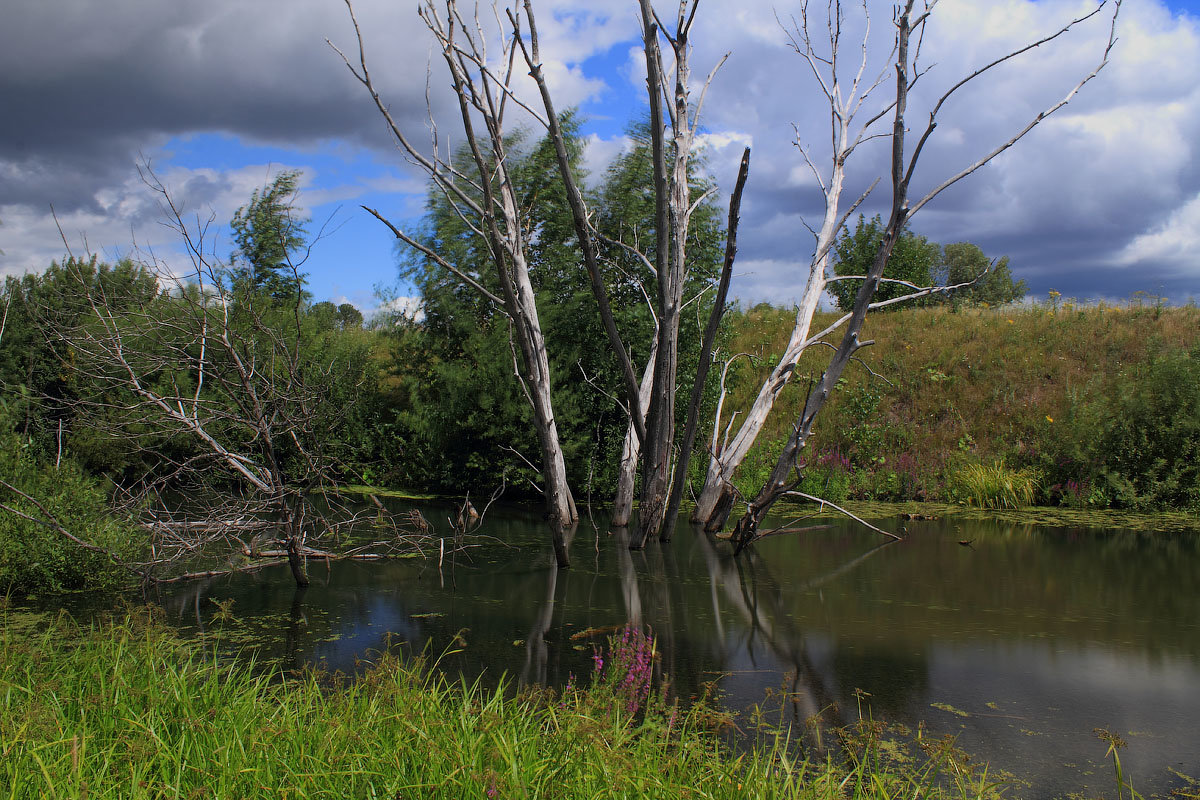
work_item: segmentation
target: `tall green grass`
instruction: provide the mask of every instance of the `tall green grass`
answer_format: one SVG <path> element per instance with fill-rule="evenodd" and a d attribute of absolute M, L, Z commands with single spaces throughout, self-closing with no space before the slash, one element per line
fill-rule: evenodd
<path fill-rule="evenodd" d="M 1038 495 L 1040 477 L 1036 470 L 1030 468 L 1014 469 L 1007 467 L 1002 461 L 994 464 L 966 463 L 954 468 L 950 476 L 950 492 L 952 498 L 966 504 L 990 509 L 1009 510 L 1033 505 Z"/>
<path fill-rule="evenodd" d="M 1195 490 L 1200 432 L 1200 308 L 1151 306 L 1136 302 L 1121 306 L 1060 301 L 1049 305 L 979 309 L 923 308 L 870 315 L 861 336 L 876 343 L 860 352 L 866 367 L 853 363 L 817 421 L 809 452 L 839 452 L 850 460 L 849 500 L 952 501 L 957 467 L 964 460 L 1036 468 L 1044 477 L 1036 503 L 1158 509 L 1200 509 L 1200 491 Z M 730 315 L 727 351 L 760 354 L 760 360 L 740 360 L 730 373 L 724 418 L 745 413 L 790 334 L 795 311 L 763 305 Z M 829 350 L 813 347 L 804 355 L 760 436 L 761 450 L 748 459 L 745 483 L 754 484 L 779 451 L 765 444 L 783 440 L 803 407 L 806 391 L 828 364 Z M 818 329 L 833 319 L 829 314 L 814 321 Z"/>
<path fill-rule="evenodd" d="M 868 756 L 840 766 L 832 759 L 808 762 L 779 734 L 751 752 L 734 755 L 711 729 L 720 716 L 700 705 L 685 710 L 666 700 L 661 686 L 650 692 L 643 680 L 654 646 L 647 638 L 619 643 L 588 688 L 571 688 L 559 696 L 541 689 L 491 691 L 445 678 L 423 659 L 405 662 L 383 655 L 355 681 L 310 674 L 295 678 L 259 673 L 248 663 L 220 664 L 205 650 L 183 642 L 142 614 L 84 629 L 65 618 L 49 622 L 39 634 L 15 627 L 5 616 L 0 637 L 0 796 L 12 798 L 177 798 L 336 797 L 506 798 L 511 797 L 599 798 L 620 797 L 778 798 L 895 797 L 922 785 L 922 797 L 992 797 L 997 789 L 984 780 L 960 784 L 931 780 L 927 765 L 948 763 L 941 759 L 901 770 L 877 769 Z"/>

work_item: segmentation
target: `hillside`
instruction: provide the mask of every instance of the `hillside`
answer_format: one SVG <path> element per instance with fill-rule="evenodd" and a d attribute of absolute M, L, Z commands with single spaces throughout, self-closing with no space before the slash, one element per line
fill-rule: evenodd
<path fill-rule="evenodd" d="M 807 457 L 810 488 L 821 490 L 831 498 L 952 500 L 999 506 L 1032 502 L 1084 506 L 1200 508 L 1200 310 L 1193 305 L 1172 308 L 1134 303 L 1124 306 L 1055 304 L 991 309 L 917 308 L 871 316 L 862 337 L 876 343 L 861 351 L 863 364 L 851 364 L 839 391 L 820 417 Z M 727 407 L 745 410 L 791 330 L 793 310 L 760 306 L 732 315 L 724 352 L 754 354 L 754 359 L 741 358 L 731 375 Z M 744 493 L 760 484 L 808 389 L 828 360 L 829 348 L 810 348 L 737 479 Z M 1003 483 L 1016 491 L 1011 503 L 978 490 L 977 481 Z M 817 321 L 816 330 L 834 319 L 830 313 Z"/>

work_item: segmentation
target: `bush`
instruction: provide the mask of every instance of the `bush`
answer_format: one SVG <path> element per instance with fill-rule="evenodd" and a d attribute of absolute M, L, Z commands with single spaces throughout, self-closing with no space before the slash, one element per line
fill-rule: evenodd
<path fill-rule="evenodd" d="M 84 474 L 75 462 L 65 457 L 58 466 L 40 462 L 32 454 L 29 440 L 13 431 L 11 409 L 0 402 L 0 478 L 38 501 L 44 509 L 0 485 L 0 503 L 39 519 L 51 516 L 78 537 L 124 558 L 136 557 L 146 538 L 131 521 L 111 515 L 100 483 Z M 113 588 L 128 582 L 130 574 L 102 554 L 86 550 L 56 531 L 0 508 L 0 593 L 24 594 L 79 589 Z"/>
<path fill-rule="evenodd" d="M 992 465 L 970 462 L 951 468 L 948 490 L 953 501 L 993 509 L 1015 509 L 1033 504 L 1041 481 L 1039 473 L 1032 468 L 1014 469 L 1007 467 L 1002 461 Z"/>
<path fill-rule="evenodd" d="M 1135 508 L 1170 507 L 1200 509 L 1200 347 L 1189 353 L 1176 353 L 1158 357 L 1121 381 L 1109 404 L 1104 434 L 1097 443 L 1103 480 L 1118 504 Z"/>

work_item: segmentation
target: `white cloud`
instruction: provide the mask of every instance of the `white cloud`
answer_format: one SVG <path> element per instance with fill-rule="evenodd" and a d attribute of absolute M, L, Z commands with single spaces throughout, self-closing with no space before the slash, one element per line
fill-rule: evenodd
<path fill-rule="evenodd" d="M 361 309 L 368 318 L 376 316 L 384 317 L 397 323 L 404 321 L 420 323 L 424 320 L 425 315 L 423 301 L 420 297 L 399 296 L 386 300 L 373 308 Z"/>
<path fill-rule="evenodd" d="M 142 241 L 162 242 L 154 208 L 130 176 L 135 151 L 155 152 L 173 134 L 222 131 L 243 141 L 284 145 L 302 168 L 315 142 L 340 141 L 350 150 L 369 151 L 397 169 L 382 177 L 316 175 L 300 200 L 309 207 L 358 199 L 363 192 L 395 191 L 406 215 L 420 215 L 425 183 L 398 158 L 369 99 L 322 40 L 327 36 L 349 51 L 354 38 L 342 5 L 324 0 L 215 0 L 202 4 L 165 4 L 139 0 L 63 0 L 54 4 L 26 4 L 0 28 L 0 104 L 13 122 L 0 130 L 0 268 L 9 272 L 44 265 L 63 250 L 47 208 L 52 200 L 69 235 L 105 245 L 129 241 L 131 226 Z M 913 227 L 938 241 L 977 241 L 990 253 L 1012 256 L 1015 271 L 1037 291 L 1094 272 L 1087 265 L 1112 264 L 1099 283 L 1068 292 L 1123 295 L 1120 283 L 1149 268 L 1179 276 L 1196 274 L 1187 237 L 1200 193 L 1200 89 L 1200 32 L 1193 17 L 1173 13 L 1159 0 L 1125 4 L 1111 64 L 1073 102 L 1008 152 L 919 214 Z M 797 131 L 818 165 L 827 170 L 828 110 L 802 60 L 791 50 L 774 14 L 787 21 L 799 6 L 715 0 L 701 6 L 692 39 L 695 82 L 728 51 L 732 55 L 711 86 L 703 121 L 712 169 L 726 192 L 731 188 L 743 141 L 755 144 L 739 245 L 754 277 L 739 284 L 763 297 L 799 296 L 796 265 L 806 263 L 811 240 L 798 215 L 814 219 L 822 212 L 821 196 L 792 142 Z M 1100 18 L 1002 68 L 949 104 L 925 154 L 913 188 L 920 192 L 988 151 L 1066 91 L 1097 62 L 1107 35 L 1107 22 Z M 635 8 L 625 0 L 541 0 L 537 5 L 543 57 L 561 109 L 578 102 L 603 103 L 606 113 L 638 117 L 644 109 L 644 67 Z M 934 67 L 913 99 L 909 122 L 916 129 L 938 93 L 982 63 L 1092 7 L 1091 0 L 941 0 L 926 40 L 923 62 Z M 457 127 L 443 66 L 430 56 L 429 37 L 410 6 L 377 0 L 356 2 L 373 71 L 386 102 L 415 141 L 427 142 L 426 71 L 432 108 L 443 138 Z M 165 175 L 224 221 L 264 179 L 265 165 L 244 170 L 172 173 Z M 853 197 L 886 170 L 887 147 L 876 141 L 854 154 L 846 194 Z M 884 68 L 891 39 L 891 3 L 870 0 L 873 42 L 867 81 Z M 623 144 L 622 136 L 590 136 L 587 161 L 594 180 Z M 858 4 L 848 3 L 844 37 L 847 68 L 857 67 Z M 888 193 L 881 187 L 862 209 L 869 215 L 884 208 Z"/>
<path fill-rule="evenodd" d="M 1135 267 L 1148 262 L 1172 264 L 1181 275 L 1194 279 L 1200 278 L 1200 194 L 1197 194 L 1158 226 L 1135 237 L 1114 259 L 1118 265 Z"/>
<path fill-rule="evenodd" d="M 629 137 L 622 135 L 606 139 L 595 134 L 591 134 L 585 137 L 584 168 L 588 175 L 588 183 L 593 186 L 597 186 L 604 180 L 605 172 L 621 152 L 632 146 L 633 142 Z"/>

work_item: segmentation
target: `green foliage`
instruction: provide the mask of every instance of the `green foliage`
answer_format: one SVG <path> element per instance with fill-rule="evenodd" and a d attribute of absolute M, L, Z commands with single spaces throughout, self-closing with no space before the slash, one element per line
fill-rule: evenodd
<path fill-rule="evenodd" d="M 628 693 L 602 679 L 558 697 L 543 688 L 490 690 L 449 680 L 420 658 L 404 663 L 385 653 L 353 683 L 311 673 L 295 679 L 275 674 L 256 674 L 248 663 L 220 664 L 201 648 L 182 642 L 143 613 L 85 630 L 67 619 L 50 620 L 32 634 L 3 615 L 0 635 L 0 784 L 12 798 L 300 797 L 546 797 L 565 798 L 625 797 L 788 798 L 811 800 L 857 797 L 993 798 L 1000 794 L 995 780 L 948 745 L 936 745 L 927 757 L 898 758 L 899 748 L 875 726 L 851 728 L 842 736 L 852 760 L 845 767 L 830 759 L 804 759 L 785 731 L 766 735 L 760 746 L 734 754 L 718 731 L 728 718 L 701 702 L 682 708 L 655 691 L 637 714 L 627 713 Z"/>
<path fill-rule="evenodd" d="M 954 304 L 995 306 L 1007 304 L 1022 299 L 1028 290 L 1025 281 L 1014 281 L 1009 265 L 1008 257 L 1001 258 L 993 265 L 979 247 L 970 243 L 962 242 L 946 245 L 943 250 L 944 283 L 950 285 L 971 281 L 986 272 L 988 273 L 974 285 L 949 293 L 949 301 Z"/>
<path fill-rule="evenodd" d="M 397 431 L 409 447 L 402 483 L 440 491 L 491 491 L 504 476 L 520 492 L 542 480 L 532 466 L 539 451 L 531 410 L 514 372 L 523 364 L 511 341 L 508 321 L 498 308 L 429 259 L 401 249 L 401 276 L 414 284 L 422 296 L 424 319 L 392 328 L 396 372 L 392 389 L 401 409 Z M 555 417 L 572 487 L 583 497 L 606 498 L 615 488 L 617 463 L 628 422 L 622 408 L 612 400 L 625 392 L 582 264 L 553 146 L 546 138 L 529 144 L 517 135 L 508 142 L 509 170 L 529 227 L 527 256 L 550 361 Z M 589 203 L 599 227 L 606 236 L 637 242 L 653 260 L 653 198 L 647 196 L 652 168 L 647 135 L 634 129 L 634 147 L 617 158 Z M 501 294 L 495 268 L 485 243 L 470 231 L 441 191 L 430 190 L 423 243 L 496 294 Z M 653 324 L 638 281 L 653 283 L 642 262 L 615 245 L 602 252 L 602 263 L 614 266 L 605 276 L 618 328 L 633 350 L 635 365 L 647 357 Z M 689 245 L 690 279 L 684 295 L 691 300 L 715 274 L 722 254 L 723 231 L 718 210 L 705 202 L 693 214 Z M 691 389 L 707 307 L 701 302 L 688 307 L 680 337 L 680 416 Z M 579 122 L 570 111 L 561 120 L 571 162 L 581 186 L 583 142 L 578 136 Z M 707 185 L 697 177 L 693 193 L 699 198 Z M 466 152 L 456 163 L 472 164 Z"/>
<path fill-rule="evenodd" d="M 323 301 L 314 304 L 308 309 L 308 313 L 314 318 L 315 325 L 322 330 L 350 330 L 361 328 L 363 324 L 363 315 L 356 307 L 349 303 L 344 303 L 337 305 L 329 301 Z"/>
<path fill-rule="evenodd" d="M 883 273 L 883 278 L 902 281 L 920 287 L 932 285 L 942 259 L 940 246 L 906 229 L 901 233 Z M 834 249 L 835 257 L 834 271 L 837 276 L 867 274 L 883 241 L 885 226 L 878 214 L 868 222 L 861 213 L 854 231 L 844 230 Z M 862 284 L 862 280 L 840 280 L 830 284 L 829 290 L 842 310 L 853 309 L 856 296 Z M 872 302 L 900 297 L 913 291 L 911 287 L 896 283 L 880 282 Z M 894 309 L 904 305 L 920 305 L 920 300 L 888 307 Z"/>
<path fill-rule="evenodd" d="M 963 463 L 953 467 L 949 477 L 950 499 L 969 505 L 993 509 L 1015 509 L 1033 505 L 1038 495 L 1042 477 L 1032 468 L 1011 469 L 1001 461 L 991 465 L 974 462 Z"/>
<path fill-rule="evenodd" d="M 1115 501 L 1120 505 L 1136 509 L 1174 507 L 1200 510 L 1200 346 L 1189 352 L 1168 353 L 1156 357 L 1148 363 L 1127 371 L 1112 393 L 1102 412 L 1103 432 L 1096 442 L 1095 459 L 1101 466 L 1100 471 Z"/>
<path fill-rule="evenodd" d="M 840 504 L 849 499 L 852 482 L 852 474 L 850 470 L 850 460 L 836 449 L 817 454 L 808 460 L 803 470 L 803 479 L 798 491 L 832 502 Z"/>
<path fill-rule="evenodd" d="M 854 464 L 849 499 L 950 500 L 955 466 L 963 459 L 987 463 L 1004 462 L 1011 470 L 1034 468 L 1043 478 L 1035 501 L 1089 509 L 1116 505 L 1147 509 L 1194 508 L 1185 487 L 1196 485 L 1193 426 L 1196 352 L 1200 344 L 1200 310 L 1193 306 L 1154 308 L 1131 303 L 1128 307 L 1100 305 L 993 309 L 929 307 L 869 316 L 862 336 L 877 343 L 861 353 L 865 362 L 892 385 L 882 383 L 854 365 L 816 425 L 810 446 L 817 454 L 839 450 Z M 790 332 L 794 310 L 757 308 L 731 314 L 728 352 L 780 352 Z M 808 384 L 801 376 L 818 374 L 828 360 L 828 351 L 812 349 L 801 359 L 796 378 L 781 394 L 759 442 L 781 441 L 799 412 Z M 745 412 L 764 378 L 764 367 L 742 360 L 730 374 L 725 413 Z M 772 462 L 779 449 L 768 446 L 748 460 L 750 474 Z M 816 327 L 828 325 L 833 314 L 817 316 Z"/>
<path fill-rule="evenodd" d="M 86 372 L 95 365 L 77 361 L 68 343 L 54 332 L 70 328 L 86 329 L 89 320 L 96 321 L 88 296 L 101 298 L 105 308 L 117 318 L 148 307 L 160 300 L 156 278 L 140 266 L 126 259 L 110 266 L 93 256 L 87 259 L 73 258 L 51 264 L 45 272 L 6 280 L 3 302 L 7 315 L 0 345 L 0 385 L 9 397 L 25 396 L 15 424 L 39 455 L 54 452 L 60 428 L 65 431 L 69 446 L 76 431 L 95 431 L 132 402 L 130 393 L 109 394 L 104 411 L 82 414 L 75 401 L 92 390 Z M 81 434 L 89 440 L 76 450 L 82 466 L 89 472 L 112 472 L 130 464 L 130 450 L 91 434 Z"/>
<path fill-rule="evenodd" d="M 15 510 L 44 521 L 61 523 L 75 536 L 126 559 L 138 555 L 147 545 L 147 534 L 128 519 L 111 515 L 101 483 L 85 474 L 70 457 L 56 465 L 36 458 L 29 439 L 13 431 L 20 412 L 8 402 L 0 402 L 0 478 L 36 500 L 37 504 L 0 485 L 0 502 Z M 129 584 L 131 575 L 102 554 L 83 549 L 60 532 L 0 508 L 0 594 L 26 594 L 81 589 L 107 589 Z"/>
<path fill-rule="evenodd" d="M 270 184 L 254 191 L 249 202 L 237 210 L 230 224 L 238 249 L 234 256 L 239 277 L 255 291 L 261 291 L 278 302 L 295 301 L 304 279 L 296 270 L 303 258 L 298 254 L 306 245 L 306 220 L 295 216 L 292 206 L 301 172 L 297 170 L 284 170 L 276 175 Z"/>

